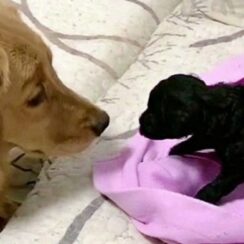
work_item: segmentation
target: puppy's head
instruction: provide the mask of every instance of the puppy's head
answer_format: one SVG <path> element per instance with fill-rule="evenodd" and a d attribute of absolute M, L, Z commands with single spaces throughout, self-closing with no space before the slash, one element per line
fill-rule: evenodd
<path fill-rule="evenodd" d="M 105 130 L 109 123 L 109 118 L 106 113 L 85 99 L 80 97 L 62 84 L 52 66 L 52 56 L 50 51 L 38 35 L 34 34 L 17 16 L 13 18 L 0 13 L 0 130 L 0 134 L 1 140 L 13 145 L 18 146 L 28 152 L 37 152 L 52 156 L 66 155 L 71 153 L 80 152 Z"/>
<path fill-rule="evenodd" d="M 151 91 L 146 111 L 141 116 L 139 121 L 140 123 L 140 133 L 146 137 L 152 139 L 180 138 L 191 134 L 193 128 L 199 119 L 199 113 L 200 107 L 198 97 L 202 92 L 206 90 L 206 86 L 204 82 L 192 76 L 184 75 L 174 75 L 165 80 L 162 81 Z"/>

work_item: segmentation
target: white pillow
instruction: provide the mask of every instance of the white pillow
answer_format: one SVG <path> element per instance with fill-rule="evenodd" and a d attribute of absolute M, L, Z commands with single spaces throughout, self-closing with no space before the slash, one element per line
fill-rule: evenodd
<path fill-rule="evenodd" d="M 221 22 L 231 25 L 242 27 L 244 27 L 244 0 L 183 0 L 183 5 L 182 12 L 187 15 L 191 15 L 199 8 L 197 7 L 203 5 L 207 6 L 205 13 L 205 14 L 214 19 Z"/>

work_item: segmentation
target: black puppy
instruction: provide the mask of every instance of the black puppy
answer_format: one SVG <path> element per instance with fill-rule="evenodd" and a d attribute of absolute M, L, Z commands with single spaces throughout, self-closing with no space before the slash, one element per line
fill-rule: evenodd
<path fill-rule="evenodd" d="M 150 95 L 147 110 L 140 116 L 140 133 L 150 139 L 159 140 L 181 138 L 187 136 L 192 136 L 171 149 L 170 155 L 177 155 L 190 154 L 196 151 L 207 149 L 214 149 L 222 162 L 222 170 L 218 177 L 212 182 L 199 191 L 196 197 L 207 202 L 215 203 L 235 189 L 237 185 L 244 182 L 244 86 L 239 85 L 241 82 L 231 85 L 220 83 L 213 86 L 206 86 L 203 81 L 192 76 L 179 74 L 162 81 L 152 90 Z"/>

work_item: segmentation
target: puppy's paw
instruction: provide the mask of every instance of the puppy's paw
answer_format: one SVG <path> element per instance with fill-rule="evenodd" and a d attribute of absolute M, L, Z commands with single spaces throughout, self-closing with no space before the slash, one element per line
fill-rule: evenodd
<path fill-rule="evenodd" d="M 212 189 L 210 187 L 206 187 L 204 188 L 197 193 L 196 198 L 203 201 L 214 204 L 217 204 L 219 201 L 221 197 Z"/>
<path fill-rule="evenodd" d="M 170 156 L 177 155 L 179 156 L 185 154 L 184 149 L 181 144 L 179 144 L 174 146 L 170 149 L 169 154 Z"/>

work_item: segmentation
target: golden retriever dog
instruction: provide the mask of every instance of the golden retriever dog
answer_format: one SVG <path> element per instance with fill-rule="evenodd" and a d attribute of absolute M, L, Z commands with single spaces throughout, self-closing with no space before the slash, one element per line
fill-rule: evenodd
<path fill-rule="evenodd" d="M 14 204 L 7 198 L 8 184 L 8 163 L 6 159 L 9 151 L 14 147 L 18 147 L 29 153 L 50 156 L 59 156 L 79 152 L 86 148 L 89 144 L 105 130 L 109 123 L 109 118 L 107 113 L 97 107 L 74 93 L 62 84 L 52 66 L 52 54 L 41 38 L 22 22 L 15 8 L 6 4 L 3 0 L 0 0 L 0 161 L 0 218 L 7 219 L 12 215 L 15 208 Z"/>

